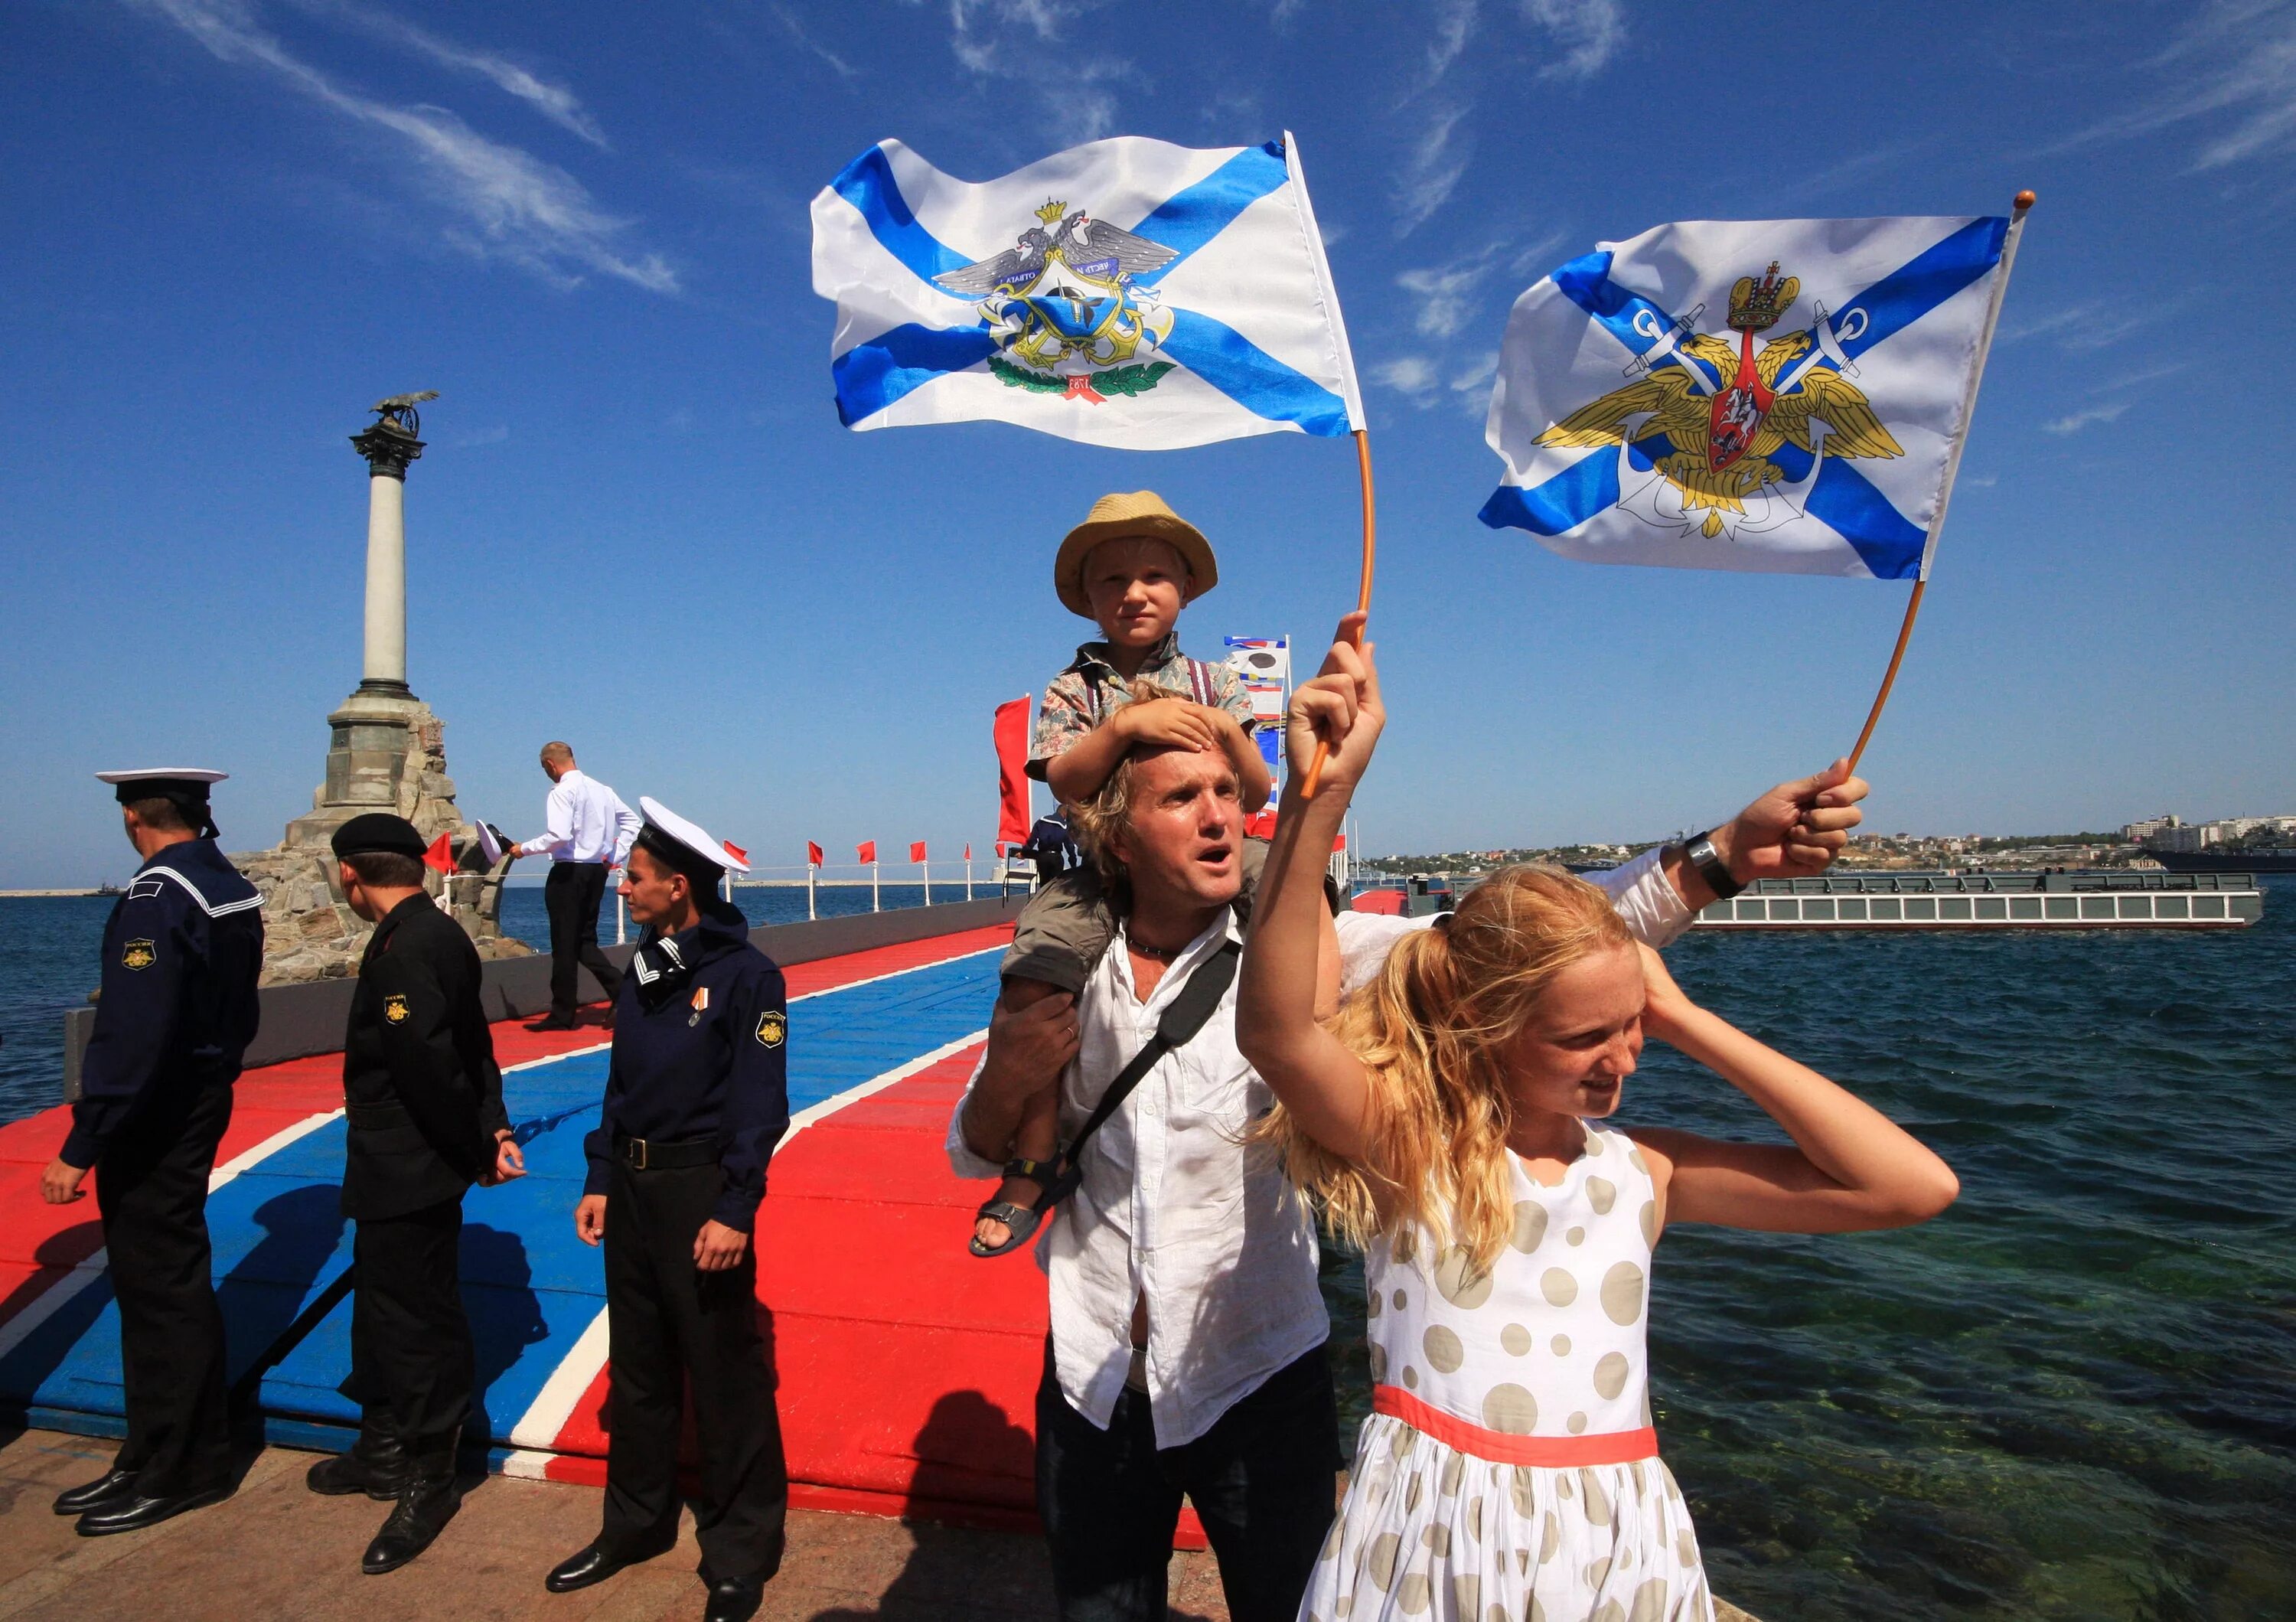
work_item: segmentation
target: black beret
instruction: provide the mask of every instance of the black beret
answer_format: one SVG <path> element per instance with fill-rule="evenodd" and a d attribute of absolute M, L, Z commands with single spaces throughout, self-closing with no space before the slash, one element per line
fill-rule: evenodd
<path fill-rule="evenodd" d="M 332 837 L 332 852 L 340 858 L 367 853 L 393 853 L 421 859 L 429 847 L 410 822 L 393 814 L 370 813 L 358 815 L 341 825 Z"/>

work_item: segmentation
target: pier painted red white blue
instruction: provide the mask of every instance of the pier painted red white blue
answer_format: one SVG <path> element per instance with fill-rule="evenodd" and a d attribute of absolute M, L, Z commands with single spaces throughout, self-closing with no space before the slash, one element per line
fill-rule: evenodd
<path fill-rule="evenodd" d="M 791 1134 L 775 1157 L 757 1231 L 760 1317 L 774 1348 L 796 1504 L 1019 1528 L 1032 1526 L 1031 1421 L 1046 1319 L 1041 1274 L 1021 1259 L 984 1265 L 963 1248 L 984 1187 L 952 1178 L 941 1146 L 947 1118 L 984 1039 L 1008 926 L 963 932 L 790 968 Z M 468 1195 L 461 1266 L 479 1360 L 479 1410 L 499 1470 L 588 1484 L 603 1481 L 607 1340 L 600 1254 L 577 1239 L 570 1216 L 582 1185 L 582 1136 L 594 1124 L 609 1056 L 597 1031 L 536 1036 L 513 1024 L 496 1028 L 507 1109 L 526 1149 L 525 1179 Z M 256 1401 L 271 1441 L 329 1449 L 348 1445 L 357 1412 L 340 1389 L 348 1370 L 350 1229 L 337 1208 L 344 1138 L 339 1056 L 327 1054 L 247 1072 L 211 1184 L 209 1216 L 234 1389 Z M 122 1432 L 117 1323 L 93 1198 L 59 1208 L 40 1201 L 37 1182 L 69 1124 L 62 1107 L 0 1129 L 0 1406 L 39 1425 L 99 1436 Z"/>

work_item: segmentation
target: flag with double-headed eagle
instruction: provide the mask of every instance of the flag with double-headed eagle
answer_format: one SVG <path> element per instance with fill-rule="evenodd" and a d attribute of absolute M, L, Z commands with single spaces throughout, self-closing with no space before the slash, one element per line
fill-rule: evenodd
<path fill-rule="evenodd" d="M 992 419 L 1111 447 L 1164 450 L 1281 430 L 1338 437 L 1365 425 L 1349 342 L 1292 136 L 1257 146 L 1195 150 L 1139 136 L 1095 140 L 986 183 L 958 181 L 891 139 L 862 152 L 812 202 L 814 290 L 838 306 L 832 367 L 840 420 L 854 430 Z"/>
<path fill-rule="evenodd" d="M 1506 324 L 1486 437 L 1506 463 L 1504 481 L 1481 511 L 1487 525 L 1526 528 L 1559 554 L 1588 561 L 1890 578 L 1925 578 L 1968 425 L 2003 277 L 2006 217 L 1671 223 L 1564 264 L 1520 296 Z"/>

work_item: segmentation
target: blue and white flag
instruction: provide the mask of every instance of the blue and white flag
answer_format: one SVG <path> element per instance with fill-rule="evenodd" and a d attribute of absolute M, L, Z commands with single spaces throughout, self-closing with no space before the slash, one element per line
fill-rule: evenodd
<path fill-rule="evenodd" d="M 1061 152 L 992 182 L 954 180 L 891 139 L 864 152 L 812 202 L 814 289 L 838 305 L 832 366 L 840 421 L 852 429 L 990 419 L 1113 447 L 1162 450 L 1284 430 L 1335 437 L 1363 427 L 1363 412 L 1344 325 L 1292 137 L 1258 146 L 1199 151 L 1138 136 L 1104 139 Z"/>
<path fill-rule="evenodd" d="M 1565 264 L 1520 296 L 1506 327 L 1485 437 L 1507 464 L 1504 482 L 1481 511 L 1487 525 L 1528 528 L 1556 553 L 1587 561 L 1893 578 L 1926 577 L 1997 307 L 2007 217 L 1671 223 Z"/>

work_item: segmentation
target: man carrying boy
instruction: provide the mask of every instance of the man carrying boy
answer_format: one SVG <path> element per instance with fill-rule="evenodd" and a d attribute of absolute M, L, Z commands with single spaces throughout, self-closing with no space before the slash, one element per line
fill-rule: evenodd
<path fill-rule="evenodd" d="M 1244 812 L 1256 812 L 1268 800 L 1272 777 L 1251 740 L 1253 716 L 1249 696 L 1231 667 L 1188 659 L 1180 651 L 1177 626 L 1181 610 L 1218 584 L 1218 562 L 1208 540 L 1152 491 L 1103 496 L 1085 522 L 1068 533 L 1055 557 L 1054 586 L 1062 604 L 1099 625 L 1103 639 L 1086 643 L 1046 691 L 1026 769 L 1067 807 L 1089 801 L 1134 749 L 1144 746 L 1211 751 L 1233 764 Z M 1078 995 L 1114 936 L 1110 897 L 1089 863 L 1046 885 L 1025 908 L 1001 967 L 1005 1006 L 1016 1010 L 1056 994 Z M 1056 1143 L 1056 1102 L 1048 1088 L 1020 1126 L 1005 1181 L 980 1211 L 971 1249 L 977 1257 L 1002 1255 L 1027 1241 L 1040 1220 L 1035 1207 Z M 1254 840 L 1242 851 L 1244 888 L 1254 886 L 1267 848 Z"/>

